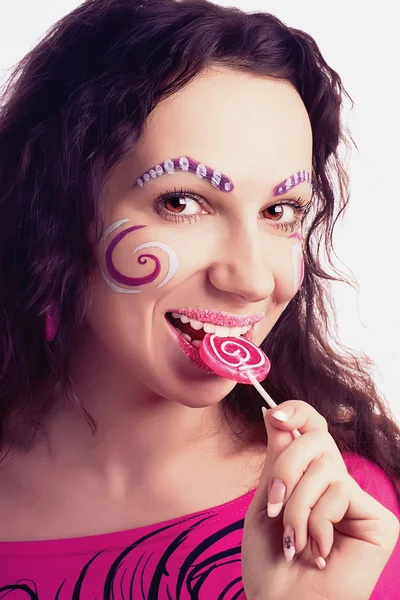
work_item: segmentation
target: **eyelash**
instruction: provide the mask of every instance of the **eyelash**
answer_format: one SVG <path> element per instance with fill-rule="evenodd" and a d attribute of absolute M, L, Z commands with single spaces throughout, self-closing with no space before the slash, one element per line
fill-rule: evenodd
<path fill-rule="evenodd" d="M 202 197 L 197 194 L 193 189 L 185 188 L 181 188 L 170 191 L 158 196 L 153 199 L 153 211 L 162 216 L 167 220 L 179 223 L 186 222 L 194 222 L 205 215 L 200 214 L 184 215 L 172 213 L 165 208 L 162 203 L 169 199 L 180 197 L 188 197 L 194 200 L 205 209 L 205 203 Z M 291 233 L 300 227 L 310 206 L 310 202 L 305 203 L 302 198 L 298 197 L 268 206 L 265 210 L 277 206 L 283 206 L 288 205 L 294 208 L 295 212 L 295 218 L 292 222 L 281 223 L 278 221 L 271 221 L 275 228 L 281 231 Z"/>

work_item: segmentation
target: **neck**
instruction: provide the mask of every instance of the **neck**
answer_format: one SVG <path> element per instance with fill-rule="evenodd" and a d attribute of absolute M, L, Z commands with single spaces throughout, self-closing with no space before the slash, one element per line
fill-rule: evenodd
<path fill-rule="evenodd" d="M 189 473 L 195 464 L 206 473 L 210 464 L 221 464 L 238 453 L 237 441 L 222 417 L 220 403 L 202 408 L 191 408 L 157 395 L 138 381 L 89 336 L 85 338 L 77 348 L 70 368 L 77 400 L 93 419 L 96 425 L 94 433 L 76 404 L 58 402 L 59 408 L 50 416 L 45 425 L 46 436 L 38 441 L 35 450 L 44 461 L 50 461 L 57 469 L 72 468 L 89 472 L 91 476 L 102 480 L 113 494 L 122 494 L 129 484 L 169 478 L 180 481 L 182 472 Z"/>

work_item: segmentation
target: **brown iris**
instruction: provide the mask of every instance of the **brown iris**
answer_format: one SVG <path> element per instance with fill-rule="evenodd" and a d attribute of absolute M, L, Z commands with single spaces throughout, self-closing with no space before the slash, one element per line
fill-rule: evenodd
<path fill-rule="evenodd" d="M 281 205 L 274 205 L 272 206 L 267 208 L 266 210 L 268 213 L 269 217 L 271 217 L 273 221 L 274 220 L 279 220 L 282 216 L 284 211 L 284 207 Z"/>
<path fill-rule="evenodd" d="M 166 198 L 163 203 L 164 207 L 169 211 L 175 213 L 180 213 L 185 208 L 187 204 L 185 199 L 181 197 L 177 196 L 173 196 L 175 197 Z"/>

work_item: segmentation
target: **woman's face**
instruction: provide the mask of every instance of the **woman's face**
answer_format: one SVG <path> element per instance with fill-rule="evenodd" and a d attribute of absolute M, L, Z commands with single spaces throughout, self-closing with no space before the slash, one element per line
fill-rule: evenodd
<path fill-rule="evenodd" d="M 144 135 L 133 156 L 126 159 L 115 168 L 107 185 L 104 208 L 105 232 L 97 250 L 98 266 L 91 285 L 91 301 L 87 315 L 89 326 L 106 353 L 110 353 L 140 386 L 162 397 L 190 406 L 207 406 L 216 403 L 234 388 L 235 383 L 221 378 L 202 368 L 196 340 L 217 326 L 216 335 L 245 335 L 258 345 L 265 338 L 301 284 L 303 267 L 301 251 L 301 213 L 311 200 L 312 134 L 307 112 L 298 94 L 290 85 L 229 70 L 213 70 L 199 78 L 177 94 L 159 103 L 148 118 Z"/>

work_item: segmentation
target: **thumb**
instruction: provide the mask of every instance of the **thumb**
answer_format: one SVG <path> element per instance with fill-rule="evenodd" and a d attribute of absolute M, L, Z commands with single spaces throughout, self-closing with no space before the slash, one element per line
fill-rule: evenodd
<path fill-rule="evenodd" d="M 272 483 L 272 472 L 274 463 L 283 450 L 291 444 L 293 440 L 293 436 L 292 432 L 278 429 L 274 424 L 274 420 L 272 417 L 272 409 L 268 410 L 262 406 L 263 418 L 267 433 L 267 451 L 264 465 L 257 489 L 252 501 L 252 509 L 262 512 L 266 510 L 270 490 Z"/>
<path fill-rule="evenodd" d="M 266 462 L 271 459 L 272 463 L 281 453 L 284 449 L 290 445 L 293 440 L 293 435 L 291 431 L 283 431 L 277 427 L 277 421 L 271 416 L 277 411 L 271 409 L 267 410 L 264 406 L 262 408 L 263 418 L 267 433 L 267 455 Z"/>

